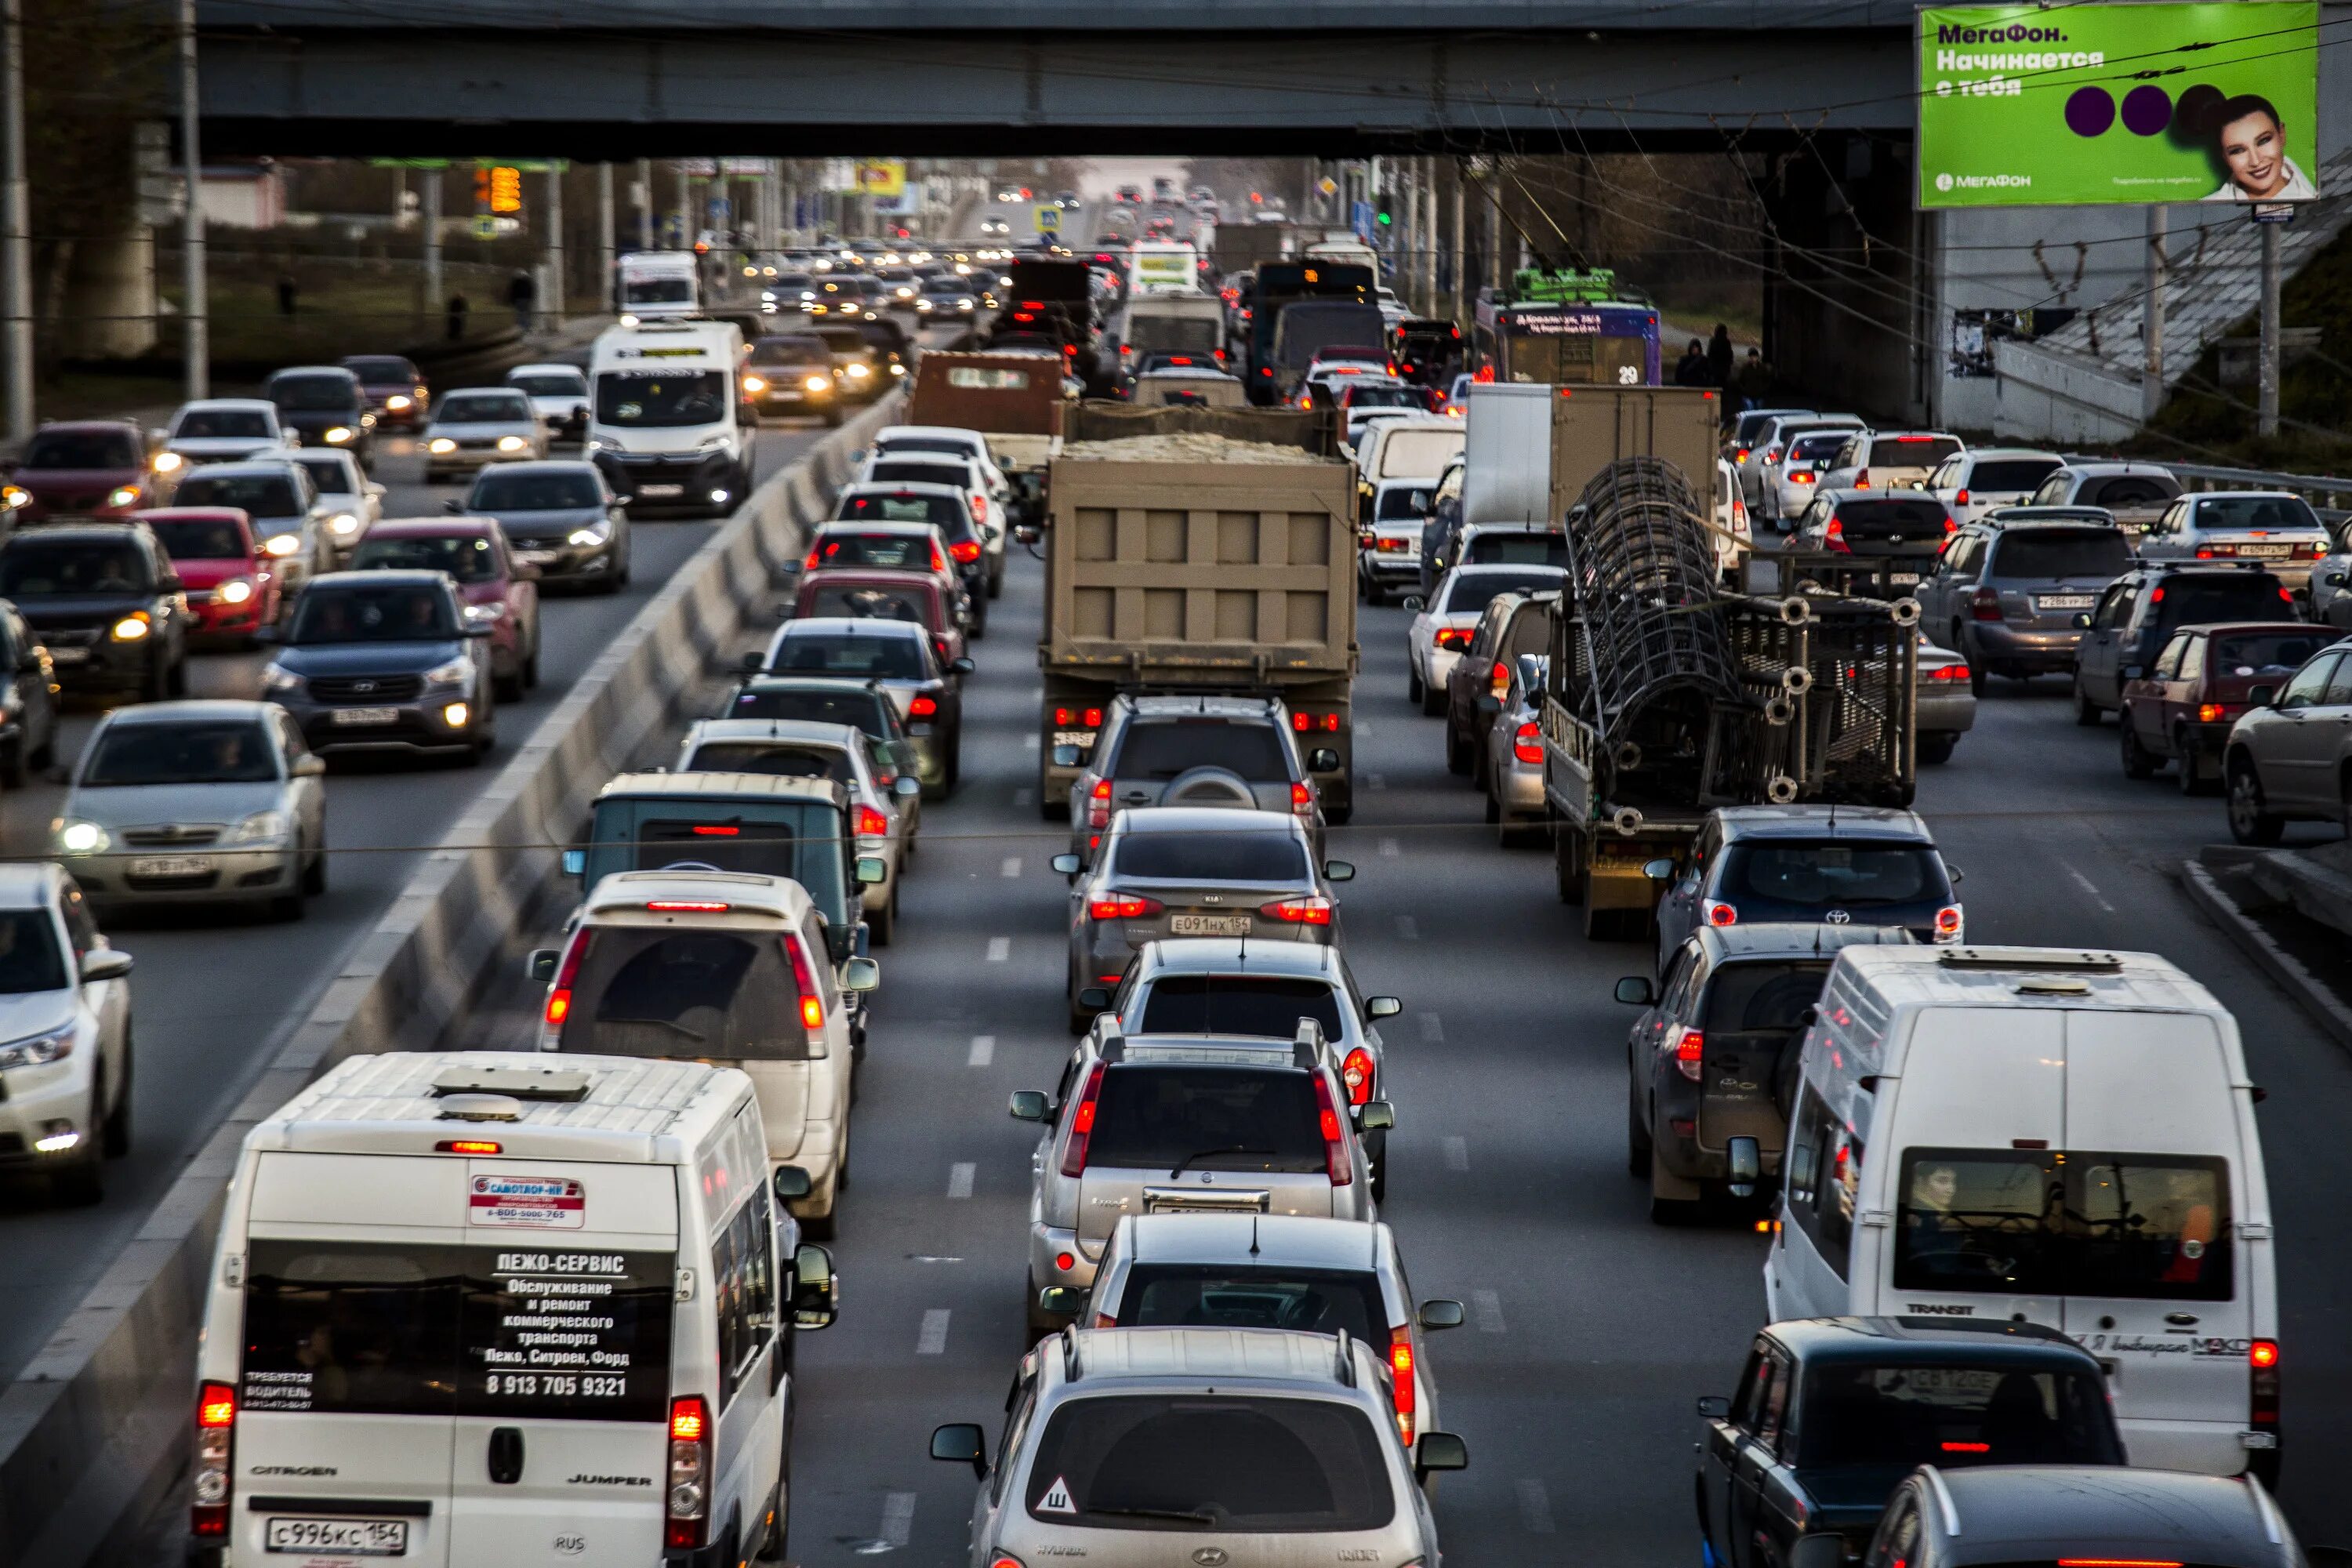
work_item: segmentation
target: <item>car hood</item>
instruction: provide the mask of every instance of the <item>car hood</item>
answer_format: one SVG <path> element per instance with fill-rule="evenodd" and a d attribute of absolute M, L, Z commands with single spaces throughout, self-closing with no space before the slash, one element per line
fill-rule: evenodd
<path fill-rule="evenodd" d="M 427 438 L 445 437 L 463 440 L 513 435 L 529 437 L 535 433 L 535 424 L 507 420 L 475 423 L 457 423 L 436 420 L 428 426 Z"/>
<path fill-rule="evenodd" d="M 581 527 L 602 524 L 608 520 L 605 509 L 600 506 L 503 511 L 498 510 L 478 511 L 474 514 L 492 517 L 510 537 L 519 535 L 536 537 L 568 531 Z"/>
<path fill-rule="evenodd" d="M 357 429 L 362 421 L 363 413 L 358 408 L 339 410 L 310 410 L 290 411 L 281 409 L 278 416 L 281 426 L 306 433 L 321 432 L 339 426 Z"/>
<path fill-rule="evenodd" d="M 184 586 L 193 589 L 207 589 L 236 577 L 252 577 L 263 569 L 257 562 L 243 559 L 201 558 L 173 562 L 173 569 L 182 579 Z"/>
<path fill-rule="evenodd" d="M 10 477 L 13 483 L 43 500 L 58 493 L 107 492 L 117 487 L 143 485 L 149 477 L 142 468 L 89 469 L 19 469 Z"/>
<path fill-rule="evenodd" d="M 465 639 L 292 645 L 279 648 L 275 660 L 277 666 L 301 677 L 420 673 L 444 664 L 467 651 Z"/>
<path fill-rule="evenodd" d="M 283 784 L 274 781 L 230 784 L 180 784 L 75 789 L 68 796 L 61 815 L 93 822 L 110 828 L 173 824 L 235 825 L 252 814 L 283 806 Z"/>
<path fill-rule="evenodd" d="M 237 459 L 278 448 L 282 443 L 268 437 L 173 437 L 168 443 L 168 449 L 198 461 L 221 461 Z"/>
<path fill-rule="evenodd" d="M 16 1041 L 56 1029 L 71 1020 L 77 1009 L 77 991 L 66 990 L 0 994 L 0 1042 Z"/>
<path fill-rule="evenodd" d="M 148 606 L 155 595 L 151 592 L 131 592 L 120 594 L 60 595 L 18 595 L 13 601 L 35 629 L 75 627 L 100 622 Z"/>

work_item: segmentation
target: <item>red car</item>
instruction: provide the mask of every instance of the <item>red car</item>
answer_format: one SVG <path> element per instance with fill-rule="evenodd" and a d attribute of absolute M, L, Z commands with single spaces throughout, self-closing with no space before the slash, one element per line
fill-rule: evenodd
<path fill-rule="evenodd" d="M 156 500 L 157 481 L 149 466 L 146 437 L 139 426 L 126 421 L 91 420 L 47 424 L 31 436 L 0 494 L 11 519 L 19 524 L 85 519 L 121 519 Z"/>
<path fill-rule="evenodd" d="M 182 581 L 190 612 L 192 637 L 234 640 L 247 647 L 259 628 L 274 624 L 280 611 L 282 587 L 270 560 L 258 546 L 245 510 L 226 507 L 153 509 L 135 514 L 155 533 Z"/>
<path fill-rule="evenodd" d="M 939 663 L 944 668 L 967 652 L 965 635 L 957 620 L 955 605 L 937 576 L 932 574 L 866 568 L 825 568 L 805 574 L 799 586 L 794 610 L 795 618 L 847 616 L 908 621 L 922 625 L 929 631 Z"/>
<path fill-rule="evenodd" d="M 2176 628 L 2147 668 L 2127 664 L 2121 670 L 2120 740 L 2123 769 L 2129 778 L 2148 778 L 2168 759 L 2177 761 L 2179 783 L 2183 794 L 2199 794 L 2221 782 L 2222 753 L 2235 722 L 2250 708 L 2249 695 L 2257 685 L 2278 689 L 2315 653 L 2338 639 L 2333 629 L 2295 621 L 2190 625 Z"/>
<path fill-rule="evenodd" d="M 488 625 L 497 700 L 515 702 L 538 683 L 541 640 L 539 568 L 513 559 L 499 524 L 493 518 L 460 517 L 383 521 L 371 527 L 352 551 L 348 570 L 416 569 L 443 571 L 454 579 L 467 627 Z"/>

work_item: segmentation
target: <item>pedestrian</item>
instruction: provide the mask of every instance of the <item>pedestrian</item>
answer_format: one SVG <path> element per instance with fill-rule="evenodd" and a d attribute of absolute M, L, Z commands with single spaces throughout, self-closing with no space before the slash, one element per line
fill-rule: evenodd
<path fill-rule="evenodd" d="M 1752 346 L 1748 349 L 1737 374 L 1736 386 L 1747 407 L 1763 406 L 1770 389 L 1770 374 L 1760 354 L 1760 349 Z"/>
<path fill-rule="evenodd" d="M 527 332 L 530 330 L 535 289 L 528 272 L 520 268 L 513 271 L 507 289 L 507 300 L 514 311 L 518 331 Z"/>
<path fill-rule="evenodd" d="M 446 308 L 446 335 L 448 341 L 455 342 L 462 340 L 466 332 L 468 302 L 463 293 L 456 293 L 448 299 Z"/>
<path fill-rule="evenodd" d="M 1685 386 L 1705 386 L 1708 384 L 1709 367 L 1705 347 L 1699 339 L 1689 340 L 1687 351 L 1676 366 L 1675 373 L 1675 384 Z"/>
<path fill-rule="evenodd" d="M 1735 354 L 1726 324 L 1717 322 L 1706 352 L 1710 378 L 1708 384 L 1727 388 L 1730 386 L 1734 369 Z"/>
<path fill-rule="evenodd" d="M 292 318 L 297 312 L 299 288 L 297 281 L 290 274 L 281 274 L 276 284 L 276 293 L 278 314 Z"/>

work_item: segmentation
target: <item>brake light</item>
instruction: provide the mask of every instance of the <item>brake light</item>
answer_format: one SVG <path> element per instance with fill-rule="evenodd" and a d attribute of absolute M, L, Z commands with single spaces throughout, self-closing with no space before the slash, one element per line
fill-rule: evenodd
<path fill-rule="evenodd" d="M 1927 677 L 1930 680 L 1941 682 L 1964 682 L 1970 679 L 1970 669 L 1966 664 L 1951 664 L 1930 670 Z"/>
<path fill-rule="evenodd" d="M 1329 900 L 1319 896 L 1307 897 L 1275 901 L 1260 906 L 1257 912 L 1267 918 L 1284 922 L 1328 928 L 1331 922 L 1333 906 Z"/>
<path fill-rule="evenodd" d="M 731 910 L 731 905 L 726 902 L 707 900 L 651 900 L 645 906 L 649 912 L 724 913 Z"/>
<path fill-rule="evenodd" d="M 856 831 L 859 836 L 875 837 L 886 835 L 888 830 L 888 822 L 883 813 L 869 805 L 860 805 L 857 808 Z"/>
<path fill-rule="evenodd" d="M 823 551 L 822 547 L 812 547 L 803 563 L 804 571 L 814 571 L 819 569 Z"/>
<path fill-rule="evenodd" d="M 1097 780 L 1090 792 L 1088 825 L 1090 828 L 1103 828 L 1108 826 L 1109 818 L 1111 784 L 1108 778 Z"/>
<path fill-rule="evenodd" d="M 823 999 L 814 970 L 797 935 L 789 932 L 782 939 L 800 998 L 799 1008 L 803 1026 L 811 1031 L 822 1029 L 825 1023 Z"/>
<path fill-rule="evenodd" d="M 950 552 L 955 561 L 961 563 L 969 563 L 978 560 L 982 552 L 982 542 L 975 539 L 955 542 L 950 548 Z"/>
<path fill-rule="evenodd" d="M 1957 942 L 1961 935 L 1964 922 L 1963 910 L 1959 905 L 1940 908 L 1935 916 L 1934 927 L 1937 941 L 1940 942 Z"/>
<path fill-rule="evenodd" d="M 236 1402 L 235 1387 L 226 1383 L 205 1382 L 201 1384 L 196 1411 L 195 1448 L 192 1490 L 191 1531 L 198 1538 L 219 1539 L 227 1535 L 234 1479 L 231 1465 Z"/>
<path fill-rule="evenodd" d="M 1989 1454 L 1991 1450 L 1990 1444 L 1985 1442 L 1945 1441 L 1940 1444 L 1941 1451 L 1948 1453 L 1979 1454 Z"/>
<path fill-rule="evenodd" d="M 1965 506 L 1969 504 L 1969 492 L 1963 487 L 1957 493 L 1955 497 L 1955 504 Z"/>
<path fill-rule="evenodd" d="M 1752 448 L 1745 447 L 1740 447 L 1736 449 L 1735 462 L 1744 462 L 1749 458 Z"/>
<path fill-rule="evenodd" d="M 1434 634 L 1435 647 L 1446 648 L 1465 648 L 1472 639 L 1474 627 L 1440 627 Z"/>
<path fill-rule="evenodd" d="M 1414 1356 L 1409 1326 L 1392 1326 L 1389 1359 L 1391 1371 L 1394 1409 L 1402 1438 L 1409 1446 L 1413 1442 L 1417 1396 L 1414 1371 Z"/>
<path fill-rule="evenodd" d="M 937 700 L 927 694 L 918 693 L 909 700 L 909 718 L 924 718 L 935 716 L 939 710 Z"/>
<path fill-rule="evenodd" d="M 673 1398 L 670 1408 L 665 1545 L 671 1549 L 698 1549 L 704 1545 L 708 1526 L 709 1462 L 709 1422 L 707 1403 L 698 1395 Z"/>
<path fill-rule="evenodd" d="M 2206 546 L 2196 549 L 2195 559 L 2205 560 L 2214 559 L 2219 552 L 2214 547 Z M 2228 547 L 2231 553 L 2234 554 L 2234 547 Z"/>
<path fill-rule="evenodd" d="M 1313 790 L 1307 783 L 1294 782 L 1291 785 L 1291 804 L 1294 814 L 1310 814 L 1314 805 Z"/>
<path fill-rule="evenodd" d="M 1087 1150 L 1097 1110 L 1099 1094 L 1107 1064 L 1097 1060 L 1091 1068 L 1080 1097 L 1072 1112 L 1069 1133 L 1060 1167 L 1063 1175 L 1072 1177 L 1082 1175 L 1086 1168 Z"/>
<path fill-rule="evenodd" d="M 2234 717 L 2239 710 L 2230 705 L 2211 703 L 2200 704 L 2198 717 L 2200 722 L 2212 723 Z"/>
<path fill-rule="evenodd" d="M 1315 715 L 1303 712 L 1293 712 L 1292 724 L 1295 731 L 1304 733 L 1318 729 L 1329 732 L 1337 732 L 1340 727 L 1340 716 L 1336 712 Z"/>
<path fill-rule="evenodd" d="M 1160 901 L 1146 897 L 1130 893 L 1113 891 L 1104 898 L 1091 900 L 1087 906 L 1090 918 L 1100 921 L 1143 918 L 1162 912 L 1164 906 Z"/>
<path fill-rule="evenodd" d="M 571 1006 L 572 987 L 579 970 L 593 938 L 593 929 L 584 927 L 576 931 L 562 955 L 555 979 L 545 1005 L 544 1020 L 547 1025 L 559 1027 L 565 1022 Z"/>
<path fill-rule="evenodd" d="M 1677 1068 L 1685 1079 L 1697 1082 L 1701 1075 L 1704 1044 L 1703 1031 L 1683 1027 L 1676 1039 L 1675 1048 Z"/>
<path fill-rule="evenodd" d="M 1065 727 L 1078 724 L 1087 729 L 1097 729 L 1101 721 L 1101 710 L 1098 707 L 1081 710 L 1057 707 L 1054 710 L 1055 725 Z"/>
<path fill-rule="evenodd" d="M 1374 1091 L 1376 1072 L 1374 1064 L 1367 1050 L 1360 1046 L 1349 1051 L 1342 1065 L 1341 1075 L 1351 1105 L 1360 1106 L 1369 1101 Z"/>
<path fill-rule="evenodd" d="M 2250 1408 L 2249 1426 L 2276 1434 L 2281 1423 L 2279 1348 L 2275 1341 L 2254 1340 L 2250 1347 Z"/>
<path fill-rule="evenodd" d="M 1335 1188 L 1352 1184 L 1352 1163 L 1347 1144 L 1348 1130 L 1336 1108 L 1328 1077 L 1318 1070 L 1313 1079 L 1317 1101 L 1318 1123 L 1326 1145 L 1328 1178 Z"/>
<path fill-rule="evenodd" d="M 2280 599 L 2284 602 L 2292 605 L 2294 601 L 2292 592 L 2282 586 L 2278 591 Z"/>
<path fill-rule="evenodd" d="M 1539 741 L 1540 731 L 1538 723 L 1529 721 L 1517 726 L 1514 736 L 1513 755 L 1517 762 L 1527 764 L 1535 764 L 1542 762 L 1543 755 Z"/>
<path fill-rule="evenodd" d="M 948 560 L 942 552 L 938 542 L 935 538 L 930 545 L 931 567 L 934 572 L 943 574 L 949 571 Z"/>
<path fill-rule="evenodd" d="M 976 525 L 984 523 L 986 520 L 986 502 L 983 497 L 977 492 L 968 494 L 968 510 L 972 520 Z"/>
<path fill-rule="evenodd" d="M 1762 460 L 1767 467 L 1777 464 L 1782 449 L 1776 444 L 1765 449 Z"/>
<path fill-rule="evenodd" d="M 1510 674 L 1507 665 L 1497 660 L 1491 667 L 1489 674 L 1490 695 L 1499 700 L 1507 694 Z"/>
<path fill-rule="evenodd" d="M 1719 901 L 1709 905 L 1706 912 L 1706 923 L 1712 926 L 1730 926 L 1736 924 L 1738 917 L 1736 909 L 1727 903 Z"/>
<path fill-rule="evenodd" d="M 1859 489 L 1871 489 L 1867 468 L 1857 470 L 1853 488 Z"/>
<path fill-rule="evenodd" d="M 2005 619 L 1996 590 L 1989 586 L 1980 586 L 1972 594 L 1970 613 L 1972 619 L 1982 622 L 1998 622 Z"/>
<path fill-rule="evenodd" d="M 1793 469 L 1787 477 L 1790 482 L 1801 485 L 1811 485 L 1818 482 L 1818 474 L 1811 470 Z"/>

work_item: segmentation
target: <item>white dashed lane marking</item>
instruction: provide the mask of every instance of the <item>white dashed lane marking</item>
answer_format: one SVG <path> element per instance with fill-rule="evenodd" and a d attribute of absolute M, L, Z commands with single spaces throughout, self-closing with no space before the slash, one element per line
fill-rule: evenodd
<path fill-rule="evenodd" d="M 1473 1292 L 1474 1319 L 1480 1332 L 1501 1334 L 1507 1331 L 1498 1293 L 1491 1289 L 1479 1289 Z"/>
<path fill-rule="evenodd" d="M 1539 1480 L 1528 1479 L 1517 1481 L 1515 1487 L 1518 1509 L 1524 1528 L 1530 1533 L 1551 1535 L 1556 1531 L 1546 1489 Z"/>
<path fill-rule="evenodd" d="M 1448 1169 L 1457 1172 L 1467 1172 L 1470 1166 L 1465 1137 L 1458 1136 L 1445 1136 L 1442 1141 L 1444 1162 Z"/>
<path fill-rule="evenodd" d="M 1404 940 L 1418 940 L 1420 934 L 1415 918 L 1409 915 L 1398 915 L 1395 919 L 1396 927 L 1400 937 Z"/>
<path fill-rule="evenodd" d="M 1400 851 L 1398 840 L 1392 837 L 1381 837 L 1378 842 L 1378 854 L 1383 858 L 1398 858 Z"/>
<path fill-rule="evenodd" d="M 1001 866 L 1001 875 L 1006 879 L 1016 879 L 1022 874 L 1023 861 L 1017 857 L 1008 857 L 1003 859 Z"/>
<path fill-rule="evenodd" d="M 1017 807 L 1027 807 L 1034 804 L 1034 790 L 1028 786 L 1022 786 L 1014 790 L 1013 795 L 1013 805 Z"/>
<path fill-rule="evenodd" d="M 880 1538 L 894 1548 L 903 1548 L 908 1544 L 911 1535 L 911 1526 L 917 1494 L 910 1492 L 893 1492 L 886 1495 L 881 1517 Z"/>
<path fill-rule="evenodd" d="M 948 1199 L 969 1199 L 972 1194 L 976 1167 L 975 1163 L 954 1163 L 950 1167 L 946 1194 Z"/>
<path fill-rule="evenodd" d="M 1443 1043 L 1445 1037 L 1440 1015 L 1433 1013 L 1423 1013 L 1419 1016 L 1421 1039 L 1427 1043 Z"/>
<path fill-rule="evenodd" d="M 987 1067 L 992 1064 L 996 1040 L 993 1035 L 977 1035 L 971 1039 L 967 1065 L 975 1068 Z"/>
<path fill-rule="evenodd" d="M 915 1353 L 921 1355 L 937 1355 L 944 1352 L 951 1311 L 947 1309 L 931 1309 L 924 1311 Z"/>
<path fill-rule="evenodd" d="M 993 963 L 1006 962 L 1010 955 L 1010 938 L 1006 936 L 996 936 L 989 939 L 986 951 L 986 961 Z"/>

